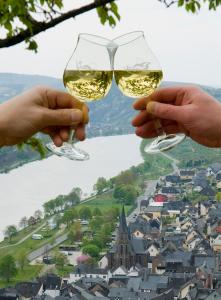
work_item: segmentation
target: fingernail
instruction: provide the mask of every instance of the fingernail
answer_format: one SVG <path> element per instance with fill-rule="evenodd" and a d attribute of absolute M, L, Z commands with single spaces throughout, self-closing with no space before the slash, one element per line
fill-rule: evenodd
<path fill-rule="evenodd" d="M 71 114 L 71 118 L 74 124 L 76 122 L 81 122 L 83 117 L 82 111 L 77 109 L 73 109 Z"/>
<path fill-rule="evenodd" d="M 148 102 L 146 106 L 146 108 L 147 112 L 152 113 L 155 111 L 157 103 L 153 101 L 149 102 Z"/>

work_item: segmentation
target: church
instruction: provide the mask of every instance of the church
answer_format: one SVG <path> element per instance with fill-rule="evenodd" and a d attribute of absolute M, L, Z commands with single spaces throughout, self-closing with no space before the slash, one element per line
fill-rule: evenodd
<path fill-rule="evenodd" d="M 116 241 L 114 245 L 111 250 L 107 253 L 108 263 L 108 267 L 111 269 L 115 269 L 123 265 L 128 271 L 132 267 L 136 266 L 143 267 L 148 267 L 148 253 L 146 249 L 147 243 L 144 239 L 132 237 L 132 236 L 127 225 L 124 207 L 123 206 L 119 221 L 118 233 L 117 234 Z"/>

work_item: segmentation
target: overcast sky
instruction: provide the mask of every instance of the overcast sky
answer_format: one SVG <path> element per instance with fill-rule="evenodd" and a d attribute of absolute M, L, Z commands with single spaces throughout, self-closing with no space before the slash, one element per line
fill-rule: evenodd
<path fill-rule="evenodd" d="M 44 33 L 39 34 L 37 37 L 39 48 L 37 55 L 26 50 L 24 43 L 8 48 L 0 50 L 0 72 L 6 72 L 47 75 L 61 78 L 64 67 L 73 50 L 77 37 L 78 33 L 83 32 L 91 33 L 101 35 L 112 38 L 125 33 L 136 30 L 143 30 L 150 46 L 160 62 L 163 69 L 165 80 L 197 83 L 221 87 L 221 40 L 220 36 L 221 26 L 220 8 L 215 12 L 210 12 L 205 9 L 197 15 L 189 14 L 182 9 L 175 6 L 168 9 L 156 0 L 119 0 L 118 2 L 121 19 L 120 23 L 113 29 L 108 26 L 101 26 L 95 10 L 79 16 L 75 19 L 67 21 Z M 68 6 L 71 2 L 77 3 L 74 5 L 84 4 L 91 1 L 78 0 L 74 1 L 66 0 Z"/>

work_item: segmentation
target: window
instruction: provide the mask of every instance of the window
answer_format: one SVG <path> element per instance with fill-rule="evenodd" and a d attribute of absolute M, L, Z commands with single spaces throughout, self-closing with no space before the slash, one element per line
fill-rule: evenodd
<path fill-rule="evenodd" d="M 123 245 L 120 245 L 120 253 L 123 254 Z"/>

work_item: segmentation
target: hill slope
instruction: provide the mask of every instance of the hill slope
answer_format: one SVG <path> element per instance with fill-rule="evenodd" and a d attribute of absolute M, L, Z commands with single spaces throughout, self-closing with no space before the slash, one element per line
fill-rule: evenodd
<path fill-rule="evenodd" d="M 135 113 L 131 106 L 133 102 L 132 98 L 125 97 L 118 89 L 115 83 L 113 83 L 111 90 L 104 100 L 95 102 L 90 104 L 90 124 L 88 127 L 88 137 L 103 135 L 114 135 L 132 133 L 135 131 L 130 124 L 131 119 Z M 25 90 L 37 85 L 45 85 L 60 89 L 64 89 L 63 85 L 61 80 L 54 78 L 45 76 L 4 73 L 0 73 L 0 103 L 1 103 L 14 96 L 21 93 Z M 4 148 L 0 149 L 0 172 L 4 171 L 25 162 L 39 158 L 38 154 L 26 149 L 22 151 L 18 151 L 16 147 Z M 191 153 L 194 143 L 190 142 L 186 143 L 191 144 L 187 147 L 185 143 L 174 149 L 172 153 L 182 158 L 182 153 L 185 153 L 185 157 L 188 158 L 188 153 Z M 203 86 L 202 88 L 221 101 L 221 89 L 212 88 Z M 165 82 L 161 85 L 163 86 L 177 85 L 181 83 L 171 82 Z M 212 159 L 214 150 L 206 150 L 207 152 L 204 152 L 203 147 L 200 147 L 202 153 L 213 152 L 208 156 Z"/>

